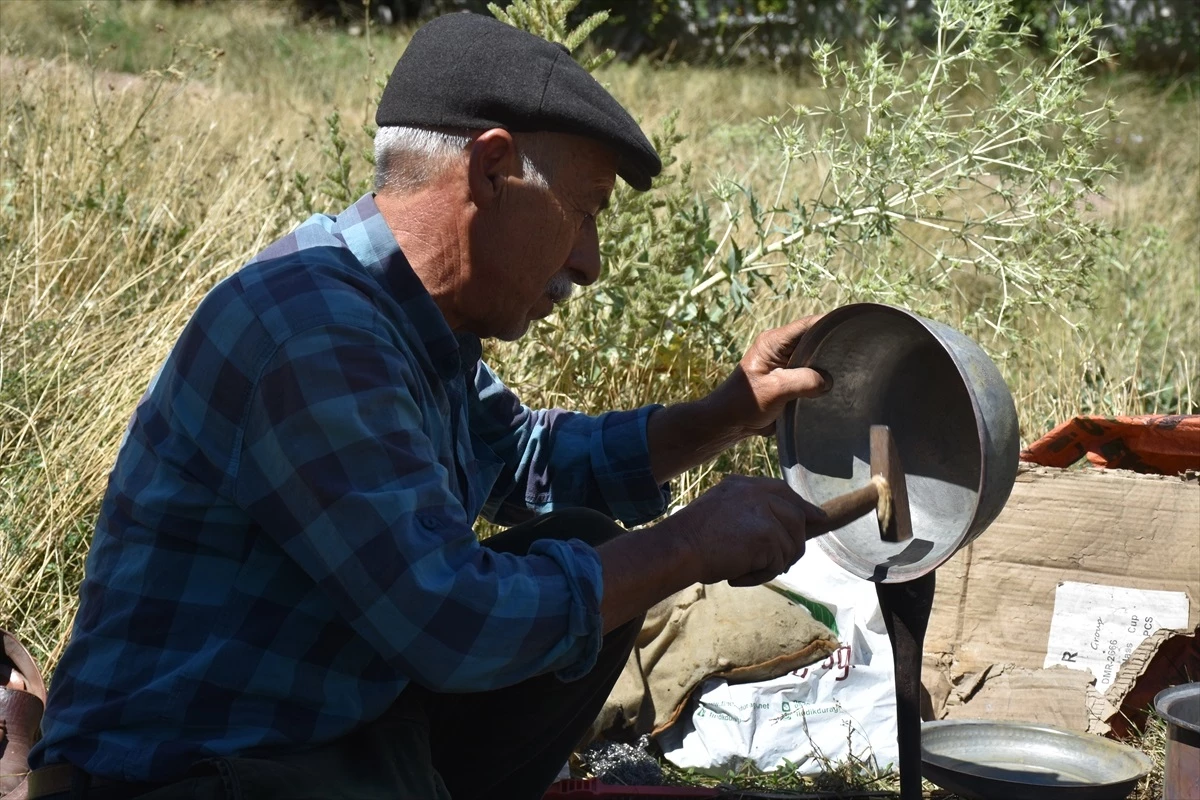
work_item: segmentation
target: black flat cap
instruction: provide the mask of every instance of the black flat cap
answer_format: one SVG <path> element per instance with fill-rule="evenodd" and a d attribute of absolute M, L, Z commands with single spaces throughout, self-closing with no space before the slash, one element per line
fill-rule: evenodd
<path fill-rule="evenodd" d="M 478 129 L 502 128 L 515 132 L 543 131 L 574 134 L 598 140 L 612 148 L 618 155 L 617 173 L 636 189 L 646 191 L 662 167 L 660 157 L 632 117 L 588 72 L 575 62 L 566 48 L 486 16 L 468 13 L 453 13 L 432 20 L 417 31 L 397 63 L 385 89 L 376 116 L 376 125 Z"/>

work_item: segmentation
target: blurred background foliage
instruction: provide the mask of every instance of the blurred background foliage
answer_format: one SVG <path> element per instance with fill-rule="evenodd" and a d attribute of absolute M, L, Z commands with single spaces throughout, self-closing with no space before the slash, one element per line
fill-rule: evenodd
<path fill-rule="evenodd" d="M 610 10 L 609 22 L 592 35 L 592 43 L 613 49 L 623 60 L 641 56 L 695 62 L 797 64 L 810 57 L 814 41 L 831 41 L 852 50 L 874 36 L 872 21 L 881 16 L 896 20 L 887 39 L 898 48 L 928 42 L 936 24 L 933 0 L 583 0 L 573 13 L 575 23 L 598 11 Z M 1194 0 L 1066 0 L 1017 0 L 1012 6 L 1011 25 L 1029 25 L 1034 45 L 1048 47 L 1063 10 L 1095 14 L 1106 20 L 1107 28 L 1097 33 L 1097 43 L 1118 54 L 1123 65 L 1168 76 L 1195 69 L 1200 61 L 1200 4 Z M 364 10 L 378 22 L 391 24 L 418 21 L 454 10 L 486 11 L 486 0 L 313 0 L 292 0 L 299 14 L 355 24 L 364 18 Z"/>

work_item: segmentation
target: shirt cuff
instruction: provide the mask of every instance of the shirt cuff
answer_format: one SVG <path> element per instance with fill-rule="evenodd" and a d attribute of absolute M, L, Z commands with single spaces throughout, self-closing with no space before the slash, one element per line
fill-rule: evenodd
<path fill-rule="evenodd" d="M 613 516 L 628 525 L 642 524 L 662 515 L 671 501 L 670 484 L 658 484 L 654 479 L 650 462 L 647 427 L 650 415 L 664 406 L 654 403 L 635 410 L 606 413 L 600 416 L 592 434 L 590 446 L 593 472 L 602 495 Z"/>
<path fill-rule="evenodd" d="M 594 666 L 603 642 L 603 627 L 600 609 L 603 587 L 603 575 L 598 553 L 583 541 L 574 539 L 568 541 L 544 539 L 533 542 L 528 553 L 545 556 L 555 561 L 565 575 L 571 597 L 567 620 L 567 635 L 583 644 L 571 648 L 570 652 L 578 654 L 572 662 L 556 670 L 555 675 L 562 681 L 573 681 L 589 673 Z"/>

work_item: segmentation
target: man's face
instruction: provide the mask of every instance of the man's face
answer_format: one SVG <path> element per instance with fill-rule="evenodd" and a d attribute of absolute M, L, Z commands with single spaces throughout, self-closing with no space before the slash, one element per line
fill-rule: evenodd
<path fill-rule="evenodd" d="M 549 316 L 557 303 L 567 300 L 575 284 L 589 285 L 598 279 L 601 271 L 596 216 L 606 206 L 615 182 L 616 157 L 607 147 L 587 139 L 567 135 L 555 138 L 555 146 L 565 148 L 554 159 L 557 163 L 548 189 L 520 176 L 501 175 L 493 181 L 495 201 L 483 204 L 470 223 L 470 269 L 458 304 L 468 328 L 481 337 L 493 337 L 511 341 L 522 337 L 533 320 Z"/>

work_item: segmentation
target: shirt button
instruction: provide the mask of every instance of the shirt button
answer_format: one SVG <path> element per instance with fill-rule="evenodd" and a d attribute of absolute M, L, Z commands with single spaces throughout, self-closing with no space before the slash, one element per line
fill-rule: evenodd
<path fill-rule="evenodd" d="M 437 530 L 443 528 L 443 520 L 437 515 L 429 513 L 418 513 L 416 516 L 417 521 L 424 527 L 431 530 Z"/>

